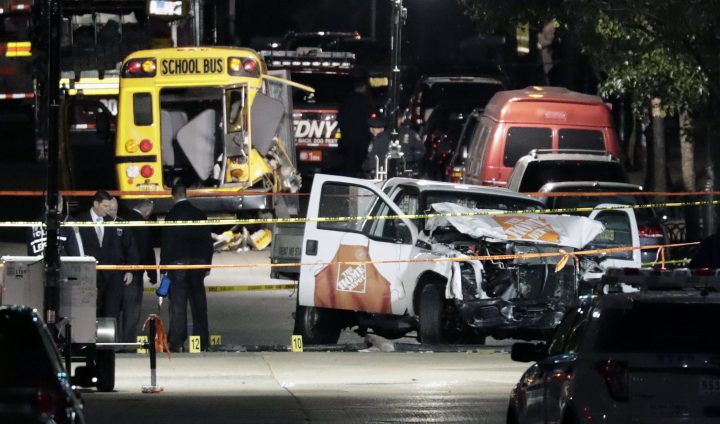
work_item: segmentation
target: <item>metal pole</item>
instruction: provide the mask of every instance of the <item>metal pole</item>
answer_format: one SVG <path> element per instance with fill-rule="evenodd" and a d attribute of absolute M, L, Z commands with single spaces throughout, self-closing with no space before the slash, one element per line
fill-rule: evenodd
<path fill-rule="evenodd" d="M 151 384 L 152 387 L 157 387 L 156 374 L 156 350 L 155 346 L 156 330 L 156 323 L 155 318 L 151 318 L 149 325 L 149 333 L 148 337 L 150 358 Z"/>
<path fill-rule="evenodd" d="M 402 0 L 392 0 L 391 35 L 391 75 L 390 88 L 391 92 L 389 110 L 388 116 L 390 121 L 387 129 L 390 131 L 390 144 L 388 148 L 389 161 L 387 170 L 388 178 L 399 174 L 399 160 L 402 156 L 399 141 L 398 125 L 397 124 L 399 101 L 399 90 L 401 51 L 401 45 L 402 27 L 406 11 L 403 7 Z"/>
<path fill-rule="evenodd" d="M 47 243 L 44 253 L 46 279 L 44 296 L 45 300 L 45 315 L 46 323 L 51 325 L 56 323 L 59 298 L 59 291 L 60 259 L 58 247 L 59 214 L 58 209 L 58 171 L 59 139 L 58 122 L 60 102 L 60 91 L 59 87 L 60 75 L 61 16 L 62 6 L 62 0 L 47 0 L 48 8 L 47 17 L 49 21 L 48 68 L 47 92 L 49 105 L 48 110 L 49 114 L 48 119 L 47 198 L 48 209 L 46 222 L 47 228 Z"/>

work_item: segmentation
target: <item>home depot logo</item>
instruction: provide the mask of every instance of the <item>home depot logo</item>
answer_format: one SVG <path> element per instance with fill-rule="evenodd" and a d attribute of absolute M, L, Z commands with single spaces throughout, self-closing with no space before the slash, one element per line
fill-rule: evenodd
<path fill-rule="evenodd" d="M 513 217 L 494 217 L 497 223 L 502 226 L 505 233 L 509 239 L 518 239 L 542 241 L 550 243 L 559 243 L 560 238 L 558 233 L 554 231 L 551 225 L 541 217 L 534 218 L 522 216 L 515 216 Z"/>
<path fill-rule="evenodd" d="M 353 265 L 340 263 L 338 267 L 338 276 L 336 286 L 337 291 L 351 292 L 356 293 L 366 293 L 367 287 L 367 281 L 366 264 Z"/>

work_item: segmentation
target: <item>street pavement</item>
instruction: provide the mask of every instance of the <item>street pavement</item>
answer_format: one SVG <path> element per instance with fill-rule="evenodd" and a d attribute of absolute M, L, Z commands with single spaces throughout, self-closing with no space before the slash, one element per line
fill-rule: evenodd
<path fill-rule="evenodd" d="M 507 354 L 488 349 L 472 353 L 385 353 L 372 350 L 363 352 L 245 353 L 228 353 L 176 354 L 170 360 L 163 356 L 158 358 L 158 383 L 165 390 L 158 394 L 141 394 L 141 385 L 149 383 L 148 358 L 141 355 L 118 354 L 116 392 L 98 393 L 93 390 L 83 390 L 88 423 L 154 423 L 308 423 L 451 422 L 504 423 L 509 391 L 527 365 L 510 362 Z"/>
<path fill-rule="evenodd" d="M 347 329 L 341 334 L 340 347 L 347 351 L 324 351 L 288 352 L 292 333 L 296 294 L 294 289 L 270 290 L 249 290 L 258 286 L 292 283 L 269 278 L 269 267 L 254 267 L 214 269 L 206 280 L 211 335 L 220 335 L 222 344 L 210 352 L 174 354 L 171 360 L 160 354 L 157 367 L 158 382 L 165 390 L 158 394 L 141 394 L 141 386 L 150 383 L 148 355 L 127 353 L 117 354 L 116 391 L 98 394 L 94 389 L 82 389 L 89 423 L 204 423 L 318 423 L 448 422 L 504 423 L 509 391 L 527 365 L 511 362 L 508 353 L 509 342 L 488 341 L 488 346 L 460 347 L 457 352 L 430 352 L 434 348 L 420 346 L 412 335 L 392 342 L 371 335 L 364 338 Z M 225 252 L 214 255 L 214 264 L 268 264 L 268 251 L 238 253 Z M 160 307 L 152 287 L 146 282 L 142 316 L 157 312 L 168 327 L 167 302 Z M 0 244 L 0 254 L 24 254 L 23 244 Z"/>

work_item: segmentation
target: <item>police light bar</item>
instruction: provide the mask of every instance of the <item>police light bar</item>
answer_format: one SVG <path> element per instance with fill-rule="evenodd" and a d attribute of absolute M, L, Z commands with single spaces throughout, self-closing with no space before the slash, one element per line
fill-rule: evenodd
<path fill-rule="evenodd" d="M 294 51 L 285 51 L 265 50 L 260 52 L 269 67 L 277 68 L 282 67 L 296 67 L 339 69 L 350 69 L 354 67 L 355 63 L 355 54 L 350 52 L 323 52 L 316 49 L 302 52 Z"/>

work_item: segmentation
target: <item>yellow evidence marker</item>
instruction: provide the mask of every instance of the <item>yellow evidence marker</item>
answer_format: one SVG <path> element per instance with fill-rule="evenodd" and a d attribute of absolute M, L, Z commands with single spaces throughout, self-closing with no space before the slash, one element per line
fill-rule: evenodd
<path fill-rule="evenodd" d="M 189 339 L 189 352 L 192 353 L 199 353 L 201 350 L 201 345 L 200 336 L 190 336 Z"/>
<path fill-rule="evenodd" d="M 148 336 L 137 336 L 137 340 L 136 338 L 137 343 L 147 343 L 148 341 Z M 138 348 L 136 352 L 139 354 L 147 354 L 149 350 L 141 347 L 139 348 Z"/>
<path fill-rule="evenodd" d="M 302 335 L 292 335 L 291 342 L 291 351 L 294 352 L 303 352 L 303 346 Z"/>

